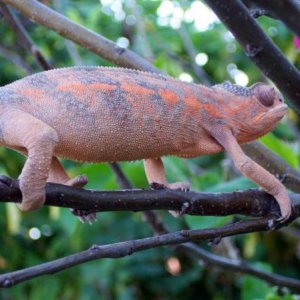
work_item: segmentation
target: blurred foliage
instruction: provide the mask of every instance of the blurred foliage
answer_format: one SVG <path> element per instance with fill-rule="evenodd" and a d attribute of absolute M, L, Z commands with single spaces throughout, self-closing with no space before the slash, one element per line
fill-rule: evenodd
<path fill-rule="evenodd" d="M 0 292 L 0 299 L 102 299 L 106 300 L 115 299 L 252 299 L 285 300 L 300 299 L 285 289 L 279 290 L 251 276 L 243 276 L 206 265 L 167 248 L 161 248 L 138 253 L 126 258 L 111 260 L 107 259 L 91 262 L 55 275 L 41 277 Z M 93 226 L 82 224 L 65 209 L 45 208 L 37 212 L 21 214 L 14 204 L 2 204 L 0 218 L 0 226 L 2 233 L 0 237 L 0 273 L 11 271 L 58 258 L 87 248 L 94 244 L 103 244 L 149 236 L 153 234 L 140 213 L 101 213 Z M 149 57 L 157 67 L 177 78 L 184 73 L 190 74 L 195 82 L 201 82 L 192 69 L 193 58 L 189 56 L 177 28 L 171 21 L 173 15 L 187 14 L 199 7 L 199 1 L 167 1 L 117 0 L 103 0 L 99 2 L 90 0 L 42 1 L 62 12 L 71 19 L 118 43 L 129 42 L 129 48 Z M 187 32 L 196 53 L 207 54 L 208 62 L 202 66 L 213 82 L 238 80 L 237 73 L 249 79 L 249 84 L 266 79 L 247 57 L 221 23 L 215 23 L 201 30 L 195 26 L 196 21 L 188 19 L 181 24 Z M 256 233 L 235 237 L 230 240 L 241 257 L 263 270 L 273 271 L 300 279 L 300 244 L 296 237 L 282 232 Z M 164 158 L 169 179 L 173 181 L 189 181 L 194 189 L 214 192 L 229 191 L 255 186 L 249 181 L 237 174 L 227 157 L 223 153 L 189 160 L 174 158 Z M 55 33 L 20 16 L 32 38 L 53 67 L 63 67 L 81 63 L 85 65 L 111 65 L 106 61 L 87 50 L 67 42 Z M 41 71 L 33 57 L 24 50 L 17 36 L 2 18 L 0 27 L 1 45 L 7 49 L 6 56 L 0 48 L 0 84 L 4 85 L 30 73 Z M 299 135 L 299 117 L 291 111 L 289 117 L 283 120 L 273 133 L 261 139 L 264 144 L 280 155 L 294 168 L 299 168 L 299 151 L 296 142 Z M 104 164 L 80 164 L 64 160 L 65 166 L 71 176 L 86 174 L 89 178 L 88 188 L 103 189 L 118 189 L 115 178 L 108 166 Z M 257 20 L 266 32 L 293 64 L 300 67 L 300 57 L 293 44 L 293 35 L 278 21 L 263 17 Z M 175 230 L 183 227 L 204 228 L 222 225 L 231 221 L 232 217 L 187 217 L 175 220 L 166 213 L 159 213 L 169 228 Z M 0 153 L 0 172 L 17 178 L 25 159 L 12 151 L 1 148 Z M 141 162 L 121 163 L 123 169 L 135 186 L 146 188 L 147 184 Z M 210 246 L 206 243 L 200 243 L 203 247 L 225 256 L 229 252 L 221 246 Z M 175 275 L 167 266 L 173 256 L 181 267 Z M 166 16 L 158 13 L 162 5 L 168 5 Z M 300 228 L 298 222 L 293 229 L 299 234 Z M 208 12 L 199 10 L 199 19 Z"/>

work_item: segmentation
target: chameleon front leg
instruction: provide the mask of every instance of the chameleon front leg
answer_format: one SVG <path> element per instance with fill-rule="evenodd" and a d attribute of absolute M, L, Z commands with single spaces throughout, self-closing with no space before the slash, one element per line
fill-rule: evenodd
<path fill-rule="evenodd" d="M 17 110 L 13 110 L 3 114 L 1 117 L 1 123 L 3 135 L 3 142 L 5 146 L 15 149 L 27 154 L 27 159 L 20 176 L 20 187 L 22 194 L 22 203 L 18 205 L 21 210 L 26 211 L 38 209 L 43 206 L 45 199 L 45 187 L 48 176 L 54 149 L 58 141 L 58 137 L 56 131 L 40 120 L 22 111 Z"/>
<path fill-rule="evenodd" d="M 286 189 L 283 185 L 277 178 L 244 154 L 240 146 L 230 130 L 219 129 L 219 130 L 213 130 L 215 139 L 221 144 L 231 157 L 236 167 L 240 170 L 243 175 L 247 177 L 260 186 L 268 193 L 272 195 L 276 200 L 279 205 L 281 213 L 281 217 L 277 221 L 283 222 L 289 219 L 291 212 L 291 203 Z"/>
<path fill-rule="evenodd" d="M 170 189 L 188 191 L 190 188 L 189 184 L 184 182 L 168 183 L 167 179 L 166 178 L 164 166 L 161 158 L 156 158 L 154 159 L 145 159 L 144 162 L 144 166 L 147 179 L 149 183 L 149 184 L 156 183 L 157 183 Z"/>

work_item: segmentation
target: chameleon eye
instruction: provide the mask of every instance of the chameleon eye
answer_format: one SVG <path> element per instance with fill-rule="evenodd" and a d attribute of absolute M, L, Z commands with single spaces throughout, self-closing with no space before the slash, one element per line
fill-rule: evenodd
<path fill-rule="evenodd" d="M 273 105 L 274 103 L 274 95 L 271 95 L 267 93 L 261 93 L 257 95 L 258 100 L 263 104 L 263 105 L 268 107 Z"/>

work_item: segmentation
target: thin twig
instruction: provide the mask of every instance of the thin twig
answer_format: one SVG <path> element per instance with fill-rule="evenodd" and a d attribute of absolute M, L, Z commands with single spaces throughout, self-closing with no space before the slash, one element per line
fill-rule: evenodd
<path fill-rule="evenodd" d="M 96 245 L 87 250 L 46 263 L 9 273 L 4 274 L 0 276 L 0 286 L 5 287 L 10 287 L 26 280 L 47 274 L 53 274 L 71 267 L 93 260 L 103 258 L 118 258 L 130 255 L 136 252 L 162 246 L 181 244 L 194 240 L 203 240 L 219 238 L 245 233 L 269 230 L 269 218 L 261 218 L 254 220 L 249 220 L 235 223 L 212 229 L 192 230 L 185 230 L 142 239 L 133 240 L 129 241 L 106 245 Z M 300 292 L 300 281 L 295 279 L 287 279 L 283 277 L 278 278 L 277 283 L 294 289 Z"/>
<path fill-rule="evenodd" d="M 184 24 L 183 23 L 179 29 L 178 28 L 178 33 L 189 57 L 190 63 L 194 72 L 198 78 L 201 82 L 202 83 L 208 86 L 212 85 L 213 83 L 211 79 L 203 69 L 203 68 L 195 63 L 195 59 L 196 55 L 197 54 L 191 39 Z"/>
<path fill-rule="evenodd" d="M 238 272 L 245 274 L 251 275 L 261 279 L 274 285 L 288 287 L 300 292 L 300 282 L 299 280 L 273 273 L 266 272 L 255 268 L 245 261 L 243 260 L 235 260 L 219 256 L 205 250 L 199 247 L 192 243 L 187 243 L 178 246 L 178 249 L 182 249 L 185 253 L 187 250 L 197 256 L 202 260 L 209 264 L 211 264 L 222 269 L 222 270 Z M 181 247 L 184 246 L 184 249 Z"/>
<path fill-rule="evenodd" d="M 6 48 L 4 46 L 0 45 L 0 56 L 2 56 L 6 59 L 11 61 L 13 63 L 18 67 L 22 69 L 25 73 L 25 74 L 32 71 L 31 67 L 22 59 L 22 57 Z"/>
<path fill-rule="evenodd" d="M 0 3 L 0 7 L 4 17 L 10 25 L 15 33 L 17 34 L 22 44 L 36 59 L 36 60 L 41 67 L 45 70 L 49 70 L 50 66 L 41 52 L 38 48 L 33 42 L 31 38 L 24 27 L 21 22 L 11 9 L 11 8 L 6 5 L 7 4 Z"/>

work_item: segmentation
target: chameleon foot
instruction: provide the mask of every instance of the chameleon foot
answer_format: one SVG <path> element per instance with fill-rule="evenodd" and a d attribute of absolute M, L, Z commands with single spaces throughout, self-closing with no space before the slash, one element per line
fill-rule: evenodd
<path fill-rule="evenodd" d="M 290 218 L 291 214 L 291 208 L 287 209 L 285 209 L 281 208 L 281 217 L 277 218 L 276 221 L 276 222 L 280 223 L 284 223 L 285 222 Z"/>
<path fill-rule="evenodd" d="M 150 185 L 152 189 L 169 189 L 179 191 L 187 192 L 190 190 L 190 186 L 189 183 L 183 182 L 169 183 L 165 184 L 161 184 L 156 182 L 152 182 Z M 180 211 L 169 211 L 169 212 L 172 216 L 177 218 L 182 216 L 185 213 L 184 208 Z"/>
<path fill-rule="evenodd" d="M 274 195 L 274 196 L 280 208 L 280 209 L 281 216 L 275 220 L 279 223 L 283 223 L 285 222 L 291 217 L 292 211 L 291 201 L 290 200 L 287 192 L 285 188 L 281 188 L 283 189 Z"/>
<path fill-rule="evenodd" d="M 150 187 L 153 189 L 157 190 L 162 189 L 169 189 L 173 190 L 186 192 L 190 190 L 190 186 L 189 183 L 183 182 L 169 183 L 163 184 L 155 182 L 151 182 L 153 183 L 150 183 Z"/>

